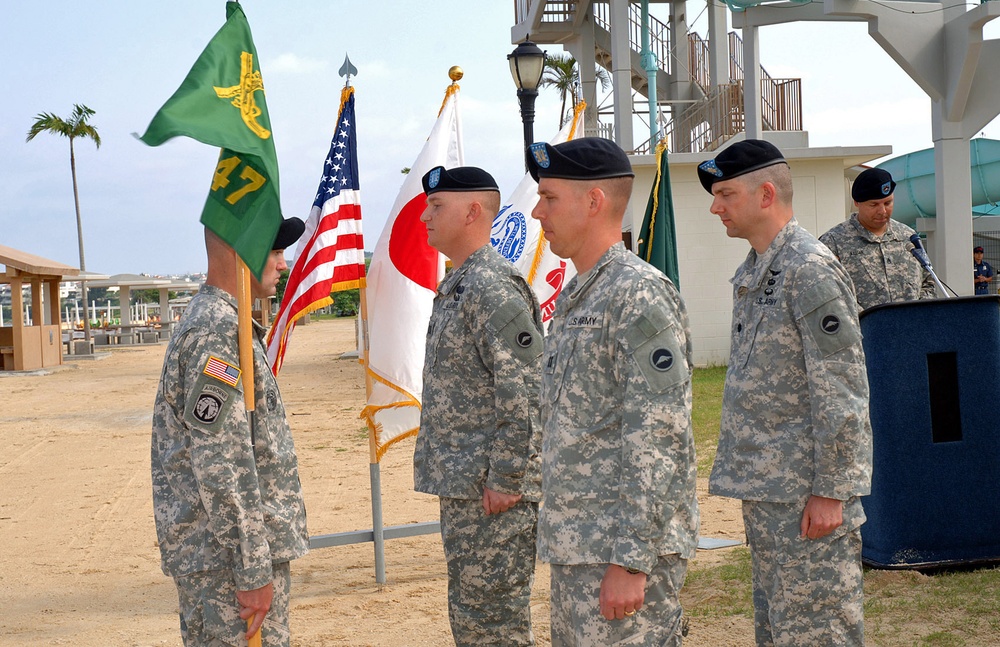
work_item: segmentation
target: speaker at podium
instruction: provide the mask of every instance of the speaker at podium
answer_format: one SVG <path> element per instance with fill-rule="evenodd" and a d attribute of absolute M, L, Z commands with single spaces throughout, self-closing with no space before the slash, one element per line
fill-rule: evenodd
<path fill-rule="evenodd" d="M 862 526 L 862 562 L 875 568 L 916 569 L 1000 561 L 1000 295 L 887 303 L 864 311 L 859 316 L 871 392 L 870 411 L 873 434 L 873 470 L 871 494 L 861 500 L 869 520 Z"/>

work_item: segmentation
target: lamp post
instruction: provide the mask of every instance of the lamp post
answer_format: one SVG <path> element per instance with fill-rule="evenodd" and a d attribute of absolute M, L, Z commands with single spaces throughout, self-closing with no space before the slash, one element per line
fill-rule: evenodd
<path fill-rule="evenodd" d="M 545 52 L 528 39 L 517 45 L 513 52 L 507 56 L 509 63 L 512 77 L 517 88 L 517 92 L 523 125 L 523 132 L 525 155 L 525 168 L 528 169 L 529 146 L 533 143 L 534 104 L 538 94 L 538 87 L 543 73 L 545 58 Z"/>

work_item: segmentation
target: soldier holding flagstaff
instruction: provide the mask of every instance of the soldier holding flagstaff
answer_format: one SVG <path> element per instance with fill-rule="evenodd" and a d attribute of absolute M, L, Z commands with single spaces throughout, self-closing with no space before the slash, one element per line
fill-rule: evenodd
<path fill-rule="evenodd" d="M 255 324 L 253 364 L 256 411 L 251 417 L 245 410 L 238 345 L 237 296 L 238 257 L 235 251 L 207 228 L 208 276 L 176 327 L 167 349 L 153 412 L 151 462 L 154 512 L 164 574 L 173 577 L 178 591 L 181 633 L 185 646 L 236 644 L 260 631 L 265 647 L 287 647 L 290 642 L 289 626 L 290 562 L 308 551 L 306 518 L 293 442 L 278 388 L 267 362 L 262 329 Z M 251 290 L 255 298 L 272 297 L 285 264 L 283 251 L 301 236 L 305 225 L 296 217 L 282 222 L 260 280 L 251 279 Z M 253 616 L 249 629 L 243 622 Z"/>

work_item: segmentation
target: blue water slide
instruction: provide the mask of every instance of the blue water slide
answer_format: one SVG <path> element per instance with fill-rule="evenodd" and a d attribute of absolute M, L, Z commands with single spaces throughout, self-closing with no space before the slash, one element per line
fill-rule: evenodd
<path fill-rule="evenodd" d="M 896 183 L 893 218 L 913 227 L 918 217 L 936 217 L 935 159 L 933 147 L 890 159 L 876 166 L 891 173 Z M 970 140 L 970 150 L 973 215 L 1000 215 L 1000 141 L 984 138 Z"/>

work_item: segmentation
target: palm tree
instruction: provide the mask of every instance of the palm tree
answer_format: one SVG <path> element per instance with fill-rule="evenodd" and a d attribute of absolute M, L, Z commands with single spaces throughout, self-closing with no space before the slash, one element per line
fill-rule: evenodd
<path fill-rule="evenodd" d="M 70 138 L 70 158 L 78 237 L 81 272 L 85 272 L 84 246 L 78 192 L 74 147 L 74 138 L 91 138 L 99 149 L 101 142 L 97 128 L 87 122 L 88 118 L 94 115 L 95 111 L 82 104 L 74 104 L 74 110 L 69 120 L 65 120 L 53 114 L 40 112 L 29 130 L 26 141 L 31 141 L 39 133 L 48 132 Z M 86 282 L 81 280 L 84 317 L 85 340 L 89 349 L 91 339 L 89 306 Z"/>
<path fill-rule="evenodd" d="M 574 57 L 568 53 L 558 53 L 551 56 L 546 57 L 540 87 L 555 87 L 560 93 L 562 103 L 561 107 L 559 128 L 561 129 L 567 120 L 568 116 L 576 105 L 576 89 L 580 82 L 579 68 Z M 600 82 L 602 90 L 607 90 L 611 82 L 608 72 L 597 64 L 595 72 L 596 79 Z M 569 112 L 566 108 L 567 98 L 571 100 Z"/>

